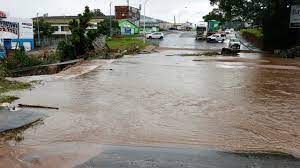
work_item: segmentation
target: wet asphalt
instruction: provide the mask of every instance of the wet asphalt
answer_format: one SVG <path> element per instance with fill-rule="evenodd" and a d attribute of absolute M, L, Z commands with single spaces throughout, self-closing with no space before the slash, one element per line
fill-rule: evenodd
<path fill-rule="evenodd" d="M 220 152 L 209 150 L 204 150 L 177 148 L 163 148 L 141 147 L 113 146 L 107 146 L 102 148 L 103 152 L 84 163 L 75 167 L 76 168 L 125 168 L 189 168 L 295 168 L 300 167 L 300 160 L 289 156 L 264 154 L 244 154 Z"/>

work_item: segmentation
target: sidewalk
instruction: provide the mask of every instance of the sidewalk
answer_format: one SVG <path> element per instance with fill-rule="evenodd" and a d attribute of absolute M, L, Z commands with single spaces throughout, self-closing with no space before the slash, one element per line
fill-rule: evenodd
<path fill-rule="evenodd" d="M 113 62 L 115 60 L 106 60 L 101 59 L 97 60 L 94 60 L 82 61 L 63 71 L 62 71 L 59 73 L 51 75 L 42 75 L 32 76 L 13 78 L 7 78 L 8 80 L 22 82 L 42 81 L 50 81 L 62 79 L 70 79 L 84 74 L 90 72 L 99 67 L 104 66 Z"/>

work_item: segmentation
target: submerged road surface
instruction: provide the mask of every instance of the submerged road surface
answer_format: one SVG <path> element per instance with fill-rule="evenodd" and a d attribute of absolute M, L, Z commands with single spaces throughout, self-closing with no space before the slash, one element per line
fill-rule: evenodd
<path fill-rule="evenodd" d="M 24 140 L 18 143 L 11 141 L 0 146 L 0 167 L 75 167 L 212 167 L 222 168 L 227 167 L 299 167 L 299 159 L 284 156 L 266 155 L 248 155 L 232 154 L 247 152 L 253 153 L 276 152 L 286 153 L 300 157 L 300 115 L 299 111 L 300 81 L 300 70 L 298 66 L 284 60 L 273 60 L 267 63 L 227 62 L 217 61 L 203 61 L 195 62 L 193 57 L 167 56 L 177 51 L 166 51 L 159 53 L 132 56 L 117 60 L 112 64 L 99 68 L 92 72 L 69 80 L 56 80 L 20 94 L 21 98 L 17 103 L 43 105 L 59 107 L 59 111 L 49 111 L 49 117 L 44 120 L 44 124 L 39 125 L 24 132 L 23 136 Z"/>

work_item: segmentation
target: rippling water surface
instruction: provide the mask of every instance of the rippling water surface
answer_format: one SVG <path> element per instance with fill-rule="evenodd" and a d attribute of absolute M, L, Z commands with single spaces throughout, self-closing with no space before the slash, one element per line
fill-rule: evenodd
<path fill-rule="evenodd" d="M 30 162 L 34 162 L 34 156 L 39 158 L 45 156 L 44 162 L 49 163 L 63 158 L 71 164 L 94 154 L 93 145 L 82 145 L 89 144 L 144 145 L 148 146 L 185 145 L 229 151 L 275 152 L 284 152 L 300 157 L 300 70 L 296 68 L 277 68 L 285 66 L 290 62 L 275 60 L 275 64 L 253 66 L 253 63 L 221 62 L 192 62 L 193 58 L 187 57 L 166 57 L 164 51 L 162 54 L 142 55 L 124 58 L 116 61 L 104 68 L 112 68 L 114 71 L 104 71 L 103 67 L 85 75 L 68 80 L 62 80 L 49 82 L 32 90 L 22 93 L 19 102 L 59 107 L 60 111 L 49 111 L 49 117 L 45 119 L 43 124 L 28 130 L 23 134 L 24 140 L 19 143 L 11 142 L 0 149 L 3 161 L 18 162 L 16 158 L 24 158 L 31 156 Z"/>

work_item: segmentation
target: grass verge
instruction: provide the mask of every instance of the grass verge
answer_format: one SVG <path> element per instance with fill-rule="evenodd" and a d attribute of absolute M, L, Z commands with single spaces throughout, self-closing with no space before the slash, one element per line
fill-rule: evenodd
<path fill-rule="evenodd" d="M 115 37 L 113 38 L 108 40 L 107 43 L 108 45 L 111 50 L 132 50 L 134 48 L 142 49 L 146 47 L 147 44 L 144 43 L 143 40 L 137 39 L 133 37 Z"/>
<path fill-rule="evenodd" d="M 7 96 L 3 94 L 10 91 L 18 90 L 21 90 L 30 88 L 32 84 L 19 82 L 14 82 L 2 79 L 0 79 L 0 103 L 4 103 L 5 102 L 9 103 L 13 101 L 18 99 L 17 97 L 13 96 Z"/>

